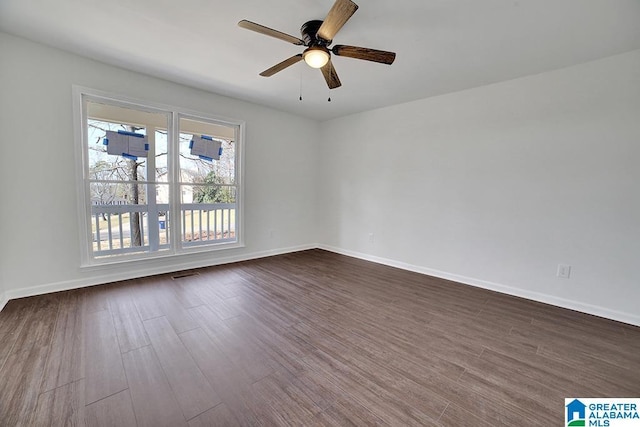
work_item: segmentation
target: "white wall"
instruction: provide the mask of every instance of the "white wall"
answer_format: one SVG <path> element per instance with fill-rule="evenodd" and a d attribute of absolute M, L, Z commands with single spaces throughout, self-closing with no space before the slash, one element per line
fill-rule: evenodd
<path fill-rule="evenodd" d="M 323 246 L 341 252 L 597 314 L 640 325 L 640 85 L 640 50 L 561 70 L 332 120 L 321 125 L 321 176 L 319 182 L 324 221 Z M 558 263 L 573 265 L 570 280 L 555 277 Z"/>
<path fill-rule="evenodd" d="M 161 272 L 280 252 L 305 247 L 316 241 L 316 193 L 308 190 L 316 188 L 317 144 L 308 136 L 318 134 L 319 123 L 267 108 L 201 91 L 110 66 L 5 34 L 0 32 L 0 255 L 0 304 L 3 290 L 9 298 L 132 277 L 152 272 Z M 79 268 L 80 261 L 74 155 L 74 139 L 72 117 L 72 84 L 125 95 L 129 97 L 177 106 L 246 121 L 245 160 L 245 248 L 166 260 L 132 263 L 122 267 L 97 267 L 86 271 Z"/>

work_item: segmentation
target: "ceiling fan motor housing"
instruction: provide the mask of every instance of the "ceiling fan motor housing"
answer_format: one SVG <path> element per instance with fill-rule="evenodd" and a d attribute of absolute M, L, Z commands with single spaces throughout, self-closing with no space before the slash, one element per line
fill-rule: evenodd
<path fill-rule="evenodd" d="M 318 20 L 312 20 L 303 24 L 300 30 L 301 31 L 302 39 L 305 43 L 305 46 L 321 46 L 325 47 L 331 44 L 331 41 L 327 41 L 317 37 L 317 32 L 324 21 Z"/>

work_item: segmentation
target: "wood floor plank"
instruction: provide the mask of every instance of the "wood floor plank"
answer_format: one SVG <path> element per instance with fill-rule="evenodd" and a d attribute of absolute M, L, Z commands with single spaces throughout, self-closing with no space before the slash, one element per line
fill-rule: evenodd
<path fill-rule="evenodd" d="M 428 415 L 432 419 L 437 419 L 448 403 L 437 394 L 421 387 L 416 383 L 402 374 L 397 370 L 390 369 L 387 363 L 383 360 L 377 360 L 375 356 L 368 355 L 364 352 L 356 350 L 345 349 L 343 343 L 348 340 L 341 339 L 339 335 L 334 335 L 332 340 L 325 340 L 318 344 L 322 351 L 331 356 L 334 360 L 339 361 L 350 367 L 352 371 L 372 383 L 402 396 L 403 400 L 421 412 Z M 326 332 L 320 335 L 324 337 L 331 337 L 330 333 Z"/>
<path fill-rule="evenodd" d="M 328 377 L 330 382 L 336 385 L 342 394 L 353 395 L 358 402 L 386 423 L 393 425 L 422 426 L 427 425 L 434 425 L 435 421 L 446 406 L 445 403 L 435 419 L 424 413 L 418 408 L 413 407 L 406 403 L 402 398 L 372 382 L 338 360 L 322 352 L 318 352 L 313 355 L 303 358 L 309 369 L 323 376 Z"/>
<path fill-rule="evenodd" d="M 50 294 L 39 297 L 26 298 L 22 302 L 26 304 L 32 304 L 33 308 L 28 314 L 22 329 L 14 343 L 11 353 L 15 354 L 29 351 L 36 347 L 48 347 L 51 343 L 60 301 L 59 295 L 55 294 Z"/>
<path fill-rule="evenodd" d="M 192 290 L 192 293 L 196 295 L 201 303 L 197 305 L 193 305 L 189 308 L 197 307 L 199 305 L 206 305 L 209 309 L 213 311 L 223 320 L 238 316 L 241 312 L 237 307 L 237 300 L 235 306 L 233 303 L 233 299 L 239 297 L 234 297 L 226 299 L 221 298 L 219 295 L 218 288 L 222 285 L 206 282 L 196 279 L 197 281 L 191 281 L 189 285 Z M 231 299 L 231 303 L 227 302 Z"/>
<path fill-rule="evenodd" d="M 243 308 L 244 298 L 241 296 L 238 296 L 225 299 L 221 299 L 215 303 L 208 303 L 208 305 L 211 309 L 215 311 L 218 316 L 223 320 L 227 320 L 232 319 L 239 316 L 244 312 Z"/>
<path fill-rule="evenodd" d="M 32 310 L 24 311 L 27 315 L 20 332 L 13 342 L 13 346 L 0 372 L 0 417 L 8 426 L 30 426 L 32 416 L 37 403 L 55 323 L 50 320 L 56 318 L 59 306 L 59 296 L 55 294 L 21 300 L 19 304 L 32 304 Z"/>
<path fill-rule="evenodd" d="M 410 364 L 402 366 L 395 365 L 394 368 L 424 388 L 436 393 L 448 401 L 465 409 L 489 424 L 509 426 L 518 425 L 521 414 L 505 405 L 503 401 L 490 393 L 481 394 L 479 390 L 457 381 L 440 375 L 436 372 L 423 368 L 419 365 Z"/>
<path fill-rule="evenodd" d="M 165 315 L 159 295 L 162 291 L 156 285 L 157 278 L 143 278 L 136 281 L 137 285 L 132 291 L 131 293 L 142 320 L 145 320 L 163 316 Z"/>
<path fill-rule="evenodd" d="M 553 416 L 557 406 L 557 402 L 562 400 L 566 396 L 557 389 L 544 384 L 529 376 L 521 374 L 518 370 L 516 365 L 510 365 L 503 363 L 494 363 L 482 358 L 478 358 L 472 367 L 467 370 L 460 380 L 460 384 L 466 384 L 469 375 L 474 375 L 489 384 L 494 390 L 498 389 L 503 390 L 510 397 L 502 401 L 506 401 L 517 398 L 526 402 L 526 406 L 538 414 L 541 420 L 547 415 L 550 419 L 558 418 Z M 515 406 L 521 406 L 520 403 Z"/>
<path fill-rule="evenodd" d="M 171 282 L 167 281 L 165 283 L 165 287 L 172 292 L 173 297 L 179 302 L 182 308 L 186 309 L 196 307 L 204 304 L 197 291 L 200 287 L 198 279 L 200 275 L 198 271 L 190 271 L 186 272 L 180 272 L 171 276 L 172 280 Z"/>
<path fill-rule="evenodd" d="M 188 425 L 179 404 L 171 388 L 163 370 L 152 347 L 148 346 L 130 351 L 122 356 L 128 380 L 132 403 L 138 426 L 143 427 L 176 427 Z"/>
<path fill-rule="evenodd" d="M 320 425 L 335 426 L 379 426 L 386 425 L 383 421 L 374 415 L 356 401 L 343 398 L 333 404 L 322 412 L 316 415 L 316 419 L 318 420 Z"/>
<path fill-rule="evenodd" d="M 48 348 L 44 346 L 35 346 L 29 350 L 10 354 L 0 374 L 0 419 L 8 426 L 23 426 L 27 427 L 32 425 L 31 419 L 35 410 L 40 392 L 40 386 L 42 381 Z"/>
<path fill-rule="evenodd" d="M 88 314 L 105 310 L 109 310 L 108 301 L 109 294 L 113 287 L 97 286 L 93 286 L 79 290 L 83 299 L 82 304 L 84 313 Z"/>
<path fill-rule="evenodd" d="M 391 345 L 378 337 L 369 333 L 364 335 L 360 332 L 349 332 L 346 338 L 360 351 L 379 361 L 402 372 L 409 369 L 414 370 L 423 370 L 455 380 L 459 379 L 466 368 L 455 362 L 430 352 L 424 351 L 415 351 L 418 349 L 403 349 L 403 347 Z"/>
<path fill-rule="evenodd" d="M 539 343 L 539 346 L 555 348 L 567 347 L 571 350 L 592 354 L 594 358 L 599 359 L 608 364 L 614 365 L 626 369 L 640 365 L 640 351 L 629 352 L 627 349 L 638 345 L 630 339 L 629 343 L 623 346 L 619 346 L 619 343 L 629 340 L 621 334 L 599 333 L 595 331 L 561 331 L 559 327 L 554 327 L 546 323 L 538 322 L 534 324 L 516 327 L 517 331 L 521 336 L 527 336 L 531 341 Z M 572 340 L 569 346 L 566 340 L 567 334 L 571 334 Z M 594 340 L 594 336 L 598 336 L 599 340 Z"/>
<path fill-rule="evenodd" d="M 37 406 L 32 417 L 32 425 L 37 426 L 75 426 L 80 427 L 85 425 L 85 417 L 84 380 L 79 380 L 41 394 L 39 397 Z"/>
<path fill-rule="evenodd" d="M 14 300 L 8 302 L 4 309 L 0 313 L 0 372 L 3 366 L 19 337 L 27 320 L 30 319 L 34 309 L 34 304 L 28 304 L 23 301 L 18 301 Z"/>
<path fill-rule="evenodd" d="M 216 406 L 222 402 L 220 398 L 211 386 L 166 318 L 161 317 L 154 319 L 146 320 L 144 324 L 154 349 L 171 387 L 182 409 L 184 416 L 188 420 Z"/>
<path fill-rule="evenodd" d="M 112 315 L 121 353 L 125 353 L 134 349 L 148 346 L 150 343 L 141 318 L 131 294 L 136 291 L 132 289 L 133 285 L 121 288 L 109 299 L 109 303 L 110 311 Z"/>
<path fill-rule="evenodd" d="M 255 382 L 267 376 L 273 372 L 273 368 L 269 364 L 265 362 L 262 352 L 247 339 L 242 334 L 241 330 L 235 332 L 229 328 L 225 322 L 220 320 L 216 314 L 205 306 L 201 306 L 190 310 L 194 317 L 216 345 L 223 350 L 232 361 L 239 367 L 244 370 L 249 377 Z"/>
<path fill-rule="evenodd" d="M 536 354 L 519 354 L 515 356 L 487 349 L 481 356 L 481 360 L 487 360 L 500 367 L 509 367 L 513 370 L 533 380 L 544 381 L 544 384 L 556 390 L 560 394 L 566 396 L 619 396 L 626 393 L 618 383 L 600 373 L 582 369 L 575 371 L 570 364 L 564 363 Z"/>
<path fill-rule="evenodd" d="M 510 426 L 506 424 L 490 423 L 482 420 L 463 408 L 455 404 L 451 403 L 446 409 L 438 421 L 438 425 L 444 427 L 452 427 L 465 426 L 467 425 L 477 427 L 495 427 L 499 425 Z"/>
<path fill-rule="evenodd" d="M 321 410 L 305 392 L 290 381 L 282 380 L 286 377 L 281 373 L 276 372 L 260 380 L 252 385 L 253 390 L 270 405 L 280 424 L 287 425 L 303 425 L 315 417 Z"/>
<path fill-rule="evenodd" d="M 262 322 L 251 316 L 250 310 L 243 310 L 243 314 L 227 320 L 223 322 L 233 330 L 250 340 L 254 344 L 264 351 L 274 350 L 285 354 L 289 357 L 300 358 L 316 349 L 307 342 L 300 339 L 290 332 L 290 328 L 283 328 L 276 324 L 269 324 Z"/>
<path fill-rule="evenodd" d="M 265 427 L 282 425 L 281 418 L 277 416 L 273 409 L 268 403 L 264 396 L 255 391 L 253 387 L 250 386 L 239 390 L 234 394 L 233 400 L 227 403 L 237 419 L 242 426 L 263 426 Z"/>
<path fill-rule="evenodd" d="M 53 335 L 45 369 L 42 387 L 43 392 L 49 391 L 61 386 L 83 379 L 85 373 L 84 358 L 84 323 L 82 309 L 82 295 L 77 292 L 67 292 L 60 296 L 60 306 L 55 324 L 55 329 Z"/>
<path fill-rule="evenodd" d="M 189 421 L 189 427 L 209 427 L 213 426 L 228 427 L 235 427 L 240 425 L 236 418 L 226 405 L 223 403 L 198 416 Z"/>
<path fill-rule="evenodd" d="M 555 346 L 551 347 L 542 345 L 539 350 L 538 354 L 550 359 L 558 361 L 565 361 L 568 365 L 583 366 L 588 372 L 596 372 L 598 376 L 602 376 L 612 378 L 616 378 L 616 382 L 621 390 L 625 390 L 625 394 L 636 395 L 640 394 L 640 374 L 637 373 L 637 365 L 631 365 L 627 368 L 617 366 L 606 361 L 606 354 L 601 354 L 600 357 L 594 357 L 594 353 L 579 351 L 574 351 L 568 346 Z"/>
<path fill-rule="evenodd" d="M 244 369 L 235 364 L 231 360 L 213 340 L 200 328 L 180 334 L 180 338 L 210 383 L 241 425 L 262 425 L 271 418 L 271 414 L 264 414 L 255 411 L 256 407 L 255 402 L 257 398 L 251 389 L 252 380 Z"/>
<path fill-rule="evenodd" d="M 244 370 L 237 366 L 218 345 L 213 342 L 208 335 L 201 329 L 199 328 L 180 334 L 180 338 L 200 369 L 207 378 L 218 394 L 222 396 L 236 388 L 248 387 L 253 381 Z"/>
<path fill-rule="evenodd" d="M 484 398 L 503 408 L 503 415 L 497 420 L 509 419 L 512 424 L 518 420 L 522 423 L 540 422 L 545 425 L 557 425 L 562 422 L 563 414 L 556 411 L 557 405 L 550 410 L 549 406 L 553 404 L 543 398 L 545 396 L 530 395 L 520 389 L 516 379 L 508 381 L 489 377 L 486 372 L 480 374 L 470 371 L 466 371 L 459 381 L 459 385 L 472 392 L 475 396 Z M 555 396 L 561 401 L 563 397 Z M 486 420 L 488 418 L 480 417 Z"/>
<path fill-rule="evenodd" d="M 126 390 L 98 401 L 86 406 L 85 411 L 86 427 L 136 427 L 137 425 L 129 390 Z"/>
<path fill-rule="evenodd" d="M 111 314 L 108 310 L 93 311 L 85 315 L 84 345 L 85 349 L 85 377 L 86 405 L 124 390 L 128 387 L 116 334 Z"/>
<path fill-rule="evenodd" d="M 193 329 L 198 326 L 185 307 L 183 307 L 172 291 L 168 287 L 173 281 L 168 277 L 162 276 L 152 278 L 142 279 L 143 286 L 139 287 L 134 294 L 134 300 L 141 316 L 142 320 L 147 320 L 163 316 L 167 317 L 173 328 L 179 333 Z"/>
<path fill-rule="evenodd" d="M 297 338 L 285 330 L 281 330 L 277 333 L 265 325 L 257 323 L 252 319 L 247 319 L 245 315 L 233 319 L 234 327 L 241 331 L 243 335 L 254 338 L 264 353 L 272 362 L 270 366 L 275 368 L 277 377 L 284 375 L 292 385 L 304 391 L 320 409 L 326 409 L 340 397 L 323 386 L 321 382 L 311 378 L 300 359 L 316 349 L 310 344 Z"/>

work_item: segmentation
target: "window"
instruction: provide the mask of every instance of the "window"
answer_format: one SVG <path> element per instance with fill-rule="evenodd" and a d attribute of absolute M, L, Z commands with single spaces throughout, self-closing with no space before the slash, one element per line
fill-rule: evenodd
<path fill-rule="evenodd" d="M 241 192 L 239 171 L 241 124 L 187 112 L 109 97 L 86 90 L 76 89 L 76 102 L 81 116 L 78 143 L 82 156 L 78 156 L 81 181 L 79 213 L 84 220 L 83 235 L 83 264 L 90 264 L 169 255 L 193 251 L 236 247 L 240 245 Z"/>

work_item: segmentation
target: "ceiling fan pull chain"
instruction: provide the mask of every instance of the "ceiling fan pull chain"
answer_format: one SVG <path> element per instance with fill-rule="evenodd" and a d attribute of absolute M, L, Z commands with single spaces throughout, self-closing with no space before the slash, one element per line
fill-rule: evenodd
<path fill-rule="evenodd" d="M 303 100 L 302 91 L 302 70 L 300 70 L 299 76 L 300 80 L 299 91 L 299 101 L 301 101 Z"/>

